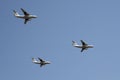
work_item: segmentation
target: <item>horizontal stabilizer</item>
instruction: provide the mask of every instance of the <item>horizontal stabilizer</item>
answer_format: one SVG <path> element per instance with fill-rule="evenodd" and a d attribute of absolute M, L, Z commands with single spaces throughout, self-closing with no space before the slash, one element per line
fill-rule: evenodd
<path fill-rule="evenodd" d="M 19 12 L 17 12 L 14 10 L 13 9 L 14 15 L 15 16 L 21 16 L 17 13 Z"/>
<path fill-rule="evenodd" d="M 72 45 L 74 46 L 79 45 L 74 41 L 72 41 Z"/>

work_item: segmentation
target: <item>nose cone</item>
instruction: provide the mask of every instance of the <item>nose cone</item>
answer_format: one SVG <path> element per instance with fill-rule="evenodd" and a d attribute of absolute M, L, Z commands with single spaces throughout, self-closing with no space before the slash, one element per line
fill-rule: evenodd
<path fill-rule="evenodd" d="M 51 64 L 51 62 L 49 61 L 46 63 Z"/>
<path fill-rule="evenodd" d="M 34 17 L 35 18 L 37 18 L 36 14 Z"/>
<path fill-rule="evenodd" d="M 33 18 L 37 18 L 37 16 L 35 15 L 29 15 Z"/>
<path fill-rule="evenodd" d="M 92 45 L 89 47 L 93 48 L 95 46 Z"/>

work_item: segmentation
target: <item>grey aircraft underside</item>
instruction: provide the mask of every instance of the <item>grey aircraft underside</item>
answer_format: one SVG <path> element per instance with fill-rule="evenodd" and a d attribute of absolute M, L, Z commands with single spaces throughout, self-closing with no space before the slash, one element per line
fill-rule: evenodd
<path fill-rule="evenodd" d="M 74 47 L 81 48 L 81 52 L 83 52 L 83 51 L 88 49 L 89 48 L 93 48 L 93 45 L 90 45 L 86 44 L 82 39 L 81 41 L 82 45 L 78 45 L 75 41 L 72 41 L 72 44 Z"/>
<path fill-rule="evenodd" d="M 19 18 L 24 19 L 24 24 L 25 24 L 33 18 L 37 18 L 37 16 L 36 15 L 32 15 L 27 12 L 23 9 L 21 7 L 21 9 L 24 14 L 25 15 L 19 15 L 19 13 L 14 10 L 13 9 L 14 15 L 15 17 Z"/>

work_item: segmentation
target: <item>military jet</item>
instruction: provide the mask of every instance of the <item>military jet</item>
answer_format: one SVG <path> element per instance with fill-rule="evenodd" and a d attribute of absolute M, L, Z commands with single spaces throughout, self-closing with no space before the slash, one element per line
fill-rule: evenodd
<path fill-rule="evenodd" d="M 18 12 L 17 12 L 14 10 L 13 9 L 14 15 L 15 17 L 19 18 L 24 19 L 24 24 L 25 24 L 33 18 L 37 18 L 37 16 L 36 15 L 32 15 L 27 12 L 23 9 L 21 7 L 21 9 L 24 14 L 25 15 L 19 15 Z"/>
<path fill-rule="evenodd" d="M 82 39 L 81 41 L 82 45 L 78 45 L 75 41 L 72 41 L 72 44 L 74 47 L 81 48 L 81 52 L 83 52 L 83 51 L 88 49 L 89 48 L 93 48 L 93 45 L 90 45 L 86 44 Z"/>
<path fill-rule="evenodd" d="M 46 61 L 38 57 L 38 60 L 36 60 L 35 58 L 32 58 L 32 62 L 36 64 L 40 64 L 40 67 L 41 67 L 47 64 L 50 64 L 50 61 Z M 39 61 L 38 61 L 39 60 Z"/>

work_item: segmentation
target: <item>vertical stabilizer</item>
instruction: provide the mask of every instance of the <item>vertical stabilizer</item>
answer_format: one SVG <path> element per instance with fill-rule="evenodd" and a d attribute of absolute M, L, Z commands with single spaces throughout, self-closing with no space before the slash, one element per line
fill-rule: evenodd
<path fill-rule="evenodd" d="M 36 62 L 36 59 L 34 58 L 32 58 L 32 62 Z"/>
<path fill-rule="evenodd" d="M 72 45 L 74 46 L 79 45 L 74 41 L 72 41 Z"/>
<path fill-rule="evenodd" d="M 19 13 L 17 12 L 14 10 L 13 9 L 14 15 L 15 17 L 16 15 L 16 17 L 21 15 L 17 14 Z"/>

